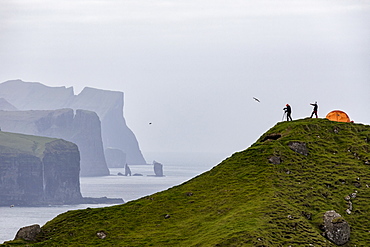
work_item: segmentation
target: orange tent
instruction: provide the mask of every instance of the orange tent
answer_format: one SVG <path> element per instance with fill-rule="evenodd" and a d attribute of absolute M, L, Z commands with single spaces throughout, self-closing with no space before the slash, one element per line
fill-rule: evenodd
<path fill-rule="evenodd" d="M 333 111 L 332 111 L 326 115 L 326 118 L 332 121 L 343 122 L 350 122 L 350 118 L 349 117 L 345 112 L 339 110 L 335 110 Z"/>

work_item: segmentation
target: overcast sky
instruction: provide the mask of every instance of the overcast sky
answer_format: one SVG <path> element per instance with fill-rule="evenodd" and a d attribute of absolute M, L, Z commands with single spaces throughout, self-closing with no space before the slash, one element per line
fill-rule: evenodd
<path fill-rule="evenodd" d="M 65 1 L 25 0 L 2 0 L 0 4 L 0 82 L 12 79 L 39 82 L 49 86 L 73 86 L 77 95 L 85 86 L 125 92 L 125 117 L 128 125 L 136 135 L 143 153 L 150 152 L 219 152 L 231 154 L 249 147 L 256 139 L 282 119 L 284 104 L 289 103 L 293 109 L 293 119 L 308 117 L 313 109 L 309 104 L 318 101 L 320 118 L 335 109 L 345 110 L 355 122 L 370 124 L 370 0 L 329 0 L 325 1 L 305 0 L 148 0 L 69 0 Z M 254 101 L 252 97 L 258 97 L 261 103 Z"/>

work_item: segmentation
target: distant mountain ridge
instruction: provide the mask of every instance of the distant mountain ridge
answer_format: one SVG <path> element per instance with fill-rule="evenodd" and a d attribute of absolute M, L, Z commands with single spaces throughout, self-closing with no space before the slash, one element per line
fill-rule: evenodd
<path fill-rule="evenodd" d="M 104 148 L 114 148 L 122 150 L 126 155 L 126 162 L 129 164 L 147 164 L 141 152 L 136 138 L 133 132 L 129 129 L 123 116 L 123 92 L 103 90 L 86 87 L 78 95 L 74 95 L 73 88 L 59 87 L 49 87 L 37 82 L 25 82 L 21 80 L 10 80 L 0 84 L 0 98 L 4 99 L 18 110 L 53 110 L 65 108 L 89 110 L 97 113 L 101 122 L 102 137 Z"/>
<path fill-rule="evenodd" d="M 8 244 L 44 246 L 258 246 L 337 246 L 329 237 L 324 226 L 324 216 L 334 211 L 342 215 L 330 221 L 334 225 L 340 225 L 346 221 L 351 228 L 349 242 L 343 242 L 341 246 L 367 246 L 370 242 L 369 226 L 370 194 L 370 126 L 360 124 L 333 122 L 326 119 L 303 119 L 279 123 L 266 132 L 248 149 L 234 154 L 210 170 L 178 186 L 118 206 L 70 211 L 62 214 L 45 224 L 33 243 L 20 240 Z"/>

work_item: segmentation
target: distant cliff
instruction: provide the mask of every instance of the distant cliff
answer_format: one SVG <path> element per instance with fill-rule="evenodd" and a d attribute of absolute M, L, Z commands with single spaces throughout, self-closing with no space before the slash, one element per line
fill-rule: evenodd
<path fill-rule="evenodd" d="M 101 135 L 101 131 L 100 120 L 95 112 L 84 110 L 76 110 L 76 115 L 72 109 L 60 109 L 58 110 L 44 110 L 22 111 L 0 111 L 0 126 L 3 131 L 14 132 L 25 134 L 65 139 L 78 145 L 81 157 L 81 176 L 100 176 L 109 175 L 109 171 L 105 160 L 102 140 Z"/>
<path fill-rule="evenodd" d="M 0 84 L 0 98 L 4 98 L 9 103 L 19 110 L 53 110 L 63 108 L 70 108 L 75 110 L 82 109 L 96 112 L 100 119 L 104 149 L 109 148 L 121 149 L 126 155 L 126 162 L 129 164 L 146 164 L 145 160 L 139 148 L 138 143 L 134 134 L 127 126 L 123 114 L 123 93 L 116 91 L 110 91 L 91 88 L 84 88 L 80 94 L 74 96 L 73 88 L 59 87 L 49 87 L 39 83 L 24 82 L 20 80 L 12 80 Z"/>
<path fill-rule="evenodd" d="M 78 148 L 75 144 L 59 139 L 33 136 L 3 132 L 0 132 L 0 205 L 34 205 L 63 204 L 74 203 L 82 201 L 82 197 L 80 192 L 79 173 L 80 168 L 79 163 L 80 158 Z"/>

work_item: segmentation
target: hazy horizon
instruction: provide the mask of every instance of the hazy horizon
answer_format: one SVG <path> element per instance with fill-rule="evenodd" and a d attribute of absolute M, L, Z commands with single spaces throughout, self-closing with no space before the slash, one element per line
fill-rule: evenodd
<path fill-rule="evenodd" d="M 298 1 L 288 0 L 276 2 L 271 0 L 257 1 L 170 1 L 164 0 L 112 1 L 70 1 L 4 0 L 0 7 L 0 82 L 15 79 L 31 82 L 39 82 L 45 85 L 73 87 L 76 95 L 85 87 L 125 92 L 124 112 L 128 127 L 136 134 L 142 154 L 154 152 L 205 152 L 232 153 L 248 148 L 257 138 L 282 119 L 284 104 L 289 103 L 293 107 L 292 119 L 309 117 L 313 108 L 309 104 L 317 101 L 319 105 L 319 117 L 323 118 L 332 110 L 344 110 L 354 122 L 370 124 L 369 108 L 370 74 L 370 1 L 333 0 L 325 1 L 308 0 Z M 261 102 L 254 101 L 253 97 L 258 98 Z"/>

